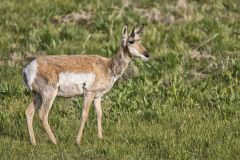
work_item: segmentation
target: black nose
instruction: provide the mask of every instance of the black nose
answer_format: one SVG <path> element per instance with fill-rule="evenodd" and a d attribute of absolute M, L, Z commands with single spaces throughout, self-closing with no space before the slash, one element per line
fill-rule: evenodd
<path fill-rule="evenodd" d="M 151 56 L 147 53 L 149 52 L 144 52 L 144 56 L 147 58 L 149 58 Z"/>

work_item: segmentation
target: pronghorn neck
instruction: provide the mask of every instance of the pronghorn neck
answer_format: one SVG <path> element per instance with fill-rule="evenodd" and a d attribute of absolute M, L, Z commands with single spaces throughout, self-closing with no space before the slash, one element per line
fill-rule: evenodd
<path fill-rule="evenodd" d="M 128 49 L 124 47 L 122 43 L 120 47 L 117 52 L 117 53 L 112 59 L 111 65 L 110 66 L 111 72 L 111 76 L 114 77 L 115 80 L 119 78 L 125 70 L 127 67 L 131 59 L 127 50 Z"/>

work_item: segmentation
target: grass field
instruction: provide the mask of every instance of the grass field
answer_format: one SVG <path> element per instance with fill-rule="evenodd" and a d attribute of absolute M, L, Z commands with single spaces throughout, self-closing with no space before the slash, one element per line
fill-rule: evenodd
<path fill-rule="evenodd" d="M 134 3 L 127 0 L 119 1 L 81 0 L 1 0 L 0 5 L 0 159 L 134 159 L 240 159 L 240 7 L 240 0 L 225 0 L 183 1 L 157 1 L 139 0 Z M 70 54 L 96 54 L 108 57 L 112 56 L 120 43 L 122 27 L 126 24 L 132 27 L 139 21 L 145 24 L 143 42 L 151 56 L 151 61 L 145 62 L 134 58 L 133 62 L 139 70 L 139 74 L 128 75 L 128 80 L 120 80 L 104 98 L 103 103 L 103 130 L 104 138 L 101 142 L 97 138 L 97 121 L 93 107 L 90 111 L 90 116 L 84 130 L 83 141 L 80 147 L 75 144 L 75 140 L 80 123 L 82 104 L 82 98 L 67 99 L 57 98 L 50 113 L 49 120 L 58 141 L 56 146 L 51 144 L 45 131 L 36 115 L 34 119 L 34 128 L 37 140 L 37 146 L 32 146 L 29 141 L 25 115 L 25 110 L 32 98 L 32 94 L 25 89 L 22 78 L 22 69 L 29 61 L 29 57 L 37 55 Z"/>

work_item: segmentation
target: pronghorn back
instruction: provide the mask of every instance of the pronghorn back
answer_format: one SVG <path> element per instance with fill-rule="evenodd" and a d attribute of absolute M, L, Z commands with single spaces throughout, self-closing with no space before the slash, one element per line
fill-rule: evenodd
<path fill-rule="evenodd" d="M 59 85 L 66 84 L 66 82 L 81 83 L 85 81 L 93 81 L 103 79 L 108 76 L 108 71 L 111 60 L 112 59 L 94 55 L 63 55 L 61 56 L 41 56 L 36 58 L 28 65 L 24 69 L 24 80 L 26 85 L 32 90 L 34 90 L 34 82 L 39 78 L 43 79 L 46 83 L 46 84 L 55 86 Z M 66 89 L 67 85 L 62 87 Z"/>

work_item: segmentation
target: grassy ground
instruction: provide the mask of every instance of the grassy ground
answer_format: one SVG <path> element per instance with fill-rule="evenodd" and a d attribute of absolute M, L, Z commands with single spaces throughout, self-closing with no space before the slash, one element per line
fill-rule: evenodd
<path fill-rule="evenodd" d="M 240 26 L 240 3 L 236 0 L 228 0 L 190 1 L 186 3 L 179 1 L 153 1 L 141 0 L 136 4 L 126 0 L 120 1 L 100 1 L 46 0 L 37 0 L 33 1 L 25 0 L 2 0 L 0 4 L 0 142 L 0 159 L 145 159 L 240 159 Z M 27 57 L 35 55 L 50 54 L 96 54 L 110 57 L 116 49 L 121 38 L 121 29 L 126 22 L 131 26 L 138 21 L 146 24 L 143 40 L 152 57 L 150 61 L 145 63 L 140 60 L 134 60 L 140 71 L 139 75 L 118 83 L 113 88 L 104 98 L 103 105 L 103 126 L 105 139 L 101 142 L 97 138 L 97 128 L 95 114 L 92 108 L 90 117 L 84 131 L 83 142 L 81 146 L 75 145 L 75 140 L 79 126 L 82 102 L 82 98 L 70 99 L 57 98 L 51 111 L 49 120 L 59 143 L 55 146 L 51 144 L 36 115 L 34 125 L 37 141 L 37 147 L 30 146 L 24 111 L 32 98 L 32 94 L 26 91 L 22 83 L 21 70 L 28 62 Z M 61 16 L 82 11 L 79 20 L 72 18 L 72 22 Z"/>

